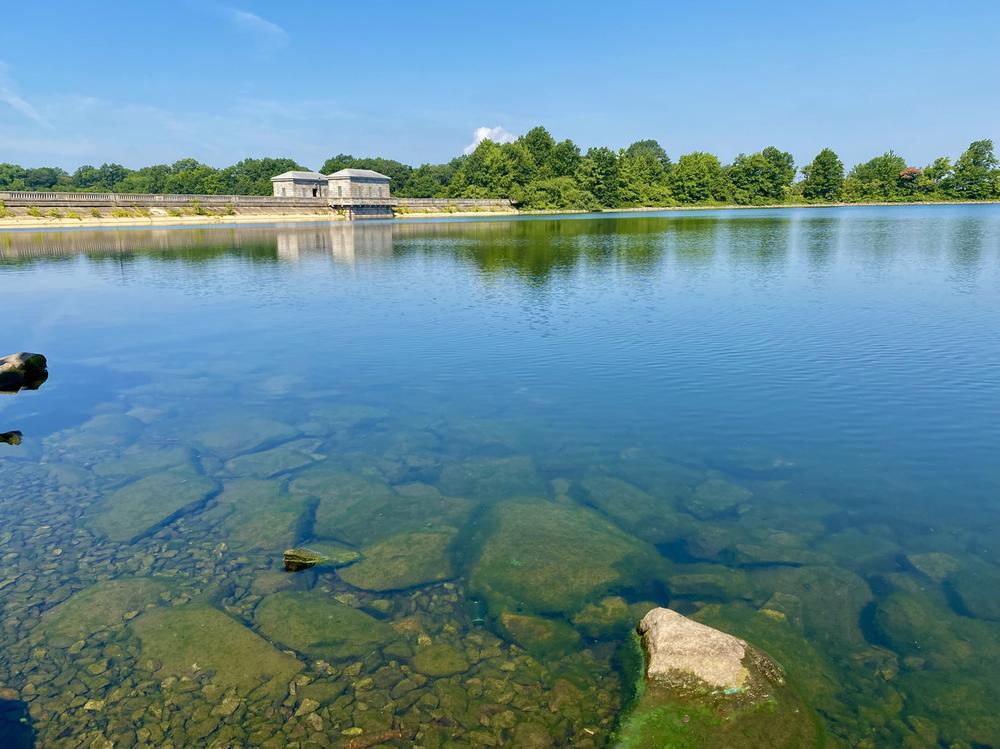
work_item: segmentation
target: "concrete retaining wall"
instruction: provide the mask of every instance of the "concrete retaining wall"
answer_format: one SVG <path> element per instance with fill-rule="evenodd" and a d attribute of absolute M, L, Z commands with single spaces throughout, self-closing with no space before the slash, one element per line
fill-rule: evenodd
<path fill-rule="evenodd" d="M 417 212 L 443 212 L 513 211 L 514 207 L 510 200 L 506 199 L 438 198 L 418 198 L 396 197 L 396 208 L 398 213 Z"/>

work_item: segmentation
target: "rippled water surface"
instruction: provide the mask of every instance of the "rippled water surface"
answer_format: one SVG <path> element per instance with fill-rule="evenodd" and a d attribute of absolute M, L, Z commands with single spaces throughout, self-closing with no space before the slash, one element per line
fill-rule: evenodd
<path fill-rule="evenodd" d="M 319 746 L 350 747 L 606 746 L 630 691 L 619 654 L 631 628 L 651 605 L 666 605 L 750 640 L 773 655 L 819 714 L 833 746 L 1000 747 L 1000 206 L 933 206 L 649 214 L 268 227 L 0 234 L 1 353 L 38 350 L 49 358 L 49 382 L 0 400 L 0 432 L 22 431 L 21 445 L 0 444 L 0 733 L 3 746 Z M 328 562 L 297 574 L 283 572 L 282 551 L 294 545 L 321 551 Z"/>

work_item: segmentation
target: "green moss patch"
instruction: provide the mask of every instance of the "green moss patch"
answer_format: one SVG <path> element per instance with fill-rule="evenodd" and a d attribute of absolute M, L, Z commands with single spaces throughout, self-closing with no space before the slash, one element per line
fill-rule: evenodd
<path fill-rule="evenodd" d="M 581 640 L 579 633 L 566 623 L 535 616 L 503 612 L 497 618 L 498 624 L 506 637 L 537 657 L 542 658 L 566 654 L 579 648 Z"/>
<path fill-rule="evenodd" d="M 366 590 L 381 591 L 408 588 L 449 579 L 455 574 L 450 557 L 449 549 L 457 533 L 455 529 L 447 528 L 439 530 L 414 532 L 397 534 L 363 549 L 363 560 L 338 572 L 339 576 L 350 585 Z"/>
<path fill-rule="evenodd" d="M 437 643 L 418 648 L 412 659 L 413 668 L 418 672 L 431 677 L 445 677 L 468 671 L 469 663 L 463 651 L 451 645 L 443 643 Z"/>

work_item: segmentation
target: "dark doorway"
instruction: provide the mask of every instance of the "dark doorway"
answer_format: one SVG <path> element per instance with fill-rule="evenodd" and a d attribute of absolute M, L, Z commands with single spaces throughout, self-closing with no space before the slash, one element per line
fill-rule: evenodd
<path fill-rule="evenodd" d="M 315 186 L 312 190 L 312 195 L 313 197 L 317 197 L 318 193 L 318 188 L 315 188 Z"/>

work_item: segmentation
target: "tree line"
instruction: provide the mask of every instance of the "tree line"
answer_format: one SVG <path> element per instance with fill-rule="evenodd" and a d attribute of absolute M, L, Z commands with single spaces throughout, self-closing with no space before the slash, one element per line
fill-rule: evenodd
<path fill-rule="evenodd" d="M 704 205 L 769 205 L 793 202 L 886 202 L 1000 199 L 1000 166 L 991 140 L 974 141 L 954 162 L 944 155 L 925 167 L 912 166 L 892 150 L 846 170 L 842 161 L 829 147 L 820 151 L 812 161 L 798 169 L 791 154 L 772 146 L 751 154 L 740 154 L 728 165 L 711 153 L 696 151 L 673 160 L 656 140 L 640 140 L 619 151 L 599 146 L 585 151 L 570 140 L 556 141 L 544 127 L 536 127 L 511 143 L 498 144 L 485 139 L 472 153 L 441 164 L 426 164 L 416 167 L 380 157 L 362 158 L 341 154 L 328 159 L 319 169 L 324 175 L 347 167 L 372 169 L 390 176 L 392 193 L 399 197 L 507 197 L 527 209 L 591 209 L 643 206 Z M 270 177 L 286 171 L 306 169 L 290 158 L 246 159 L 220 170 L 191 159 L 132 170 L 117 164 L 80 167 L 71 174 L 57 167 L 28 168 L 0 162 L 0 191 L 83 191 L 100 192 L 271 195 Z"/>

